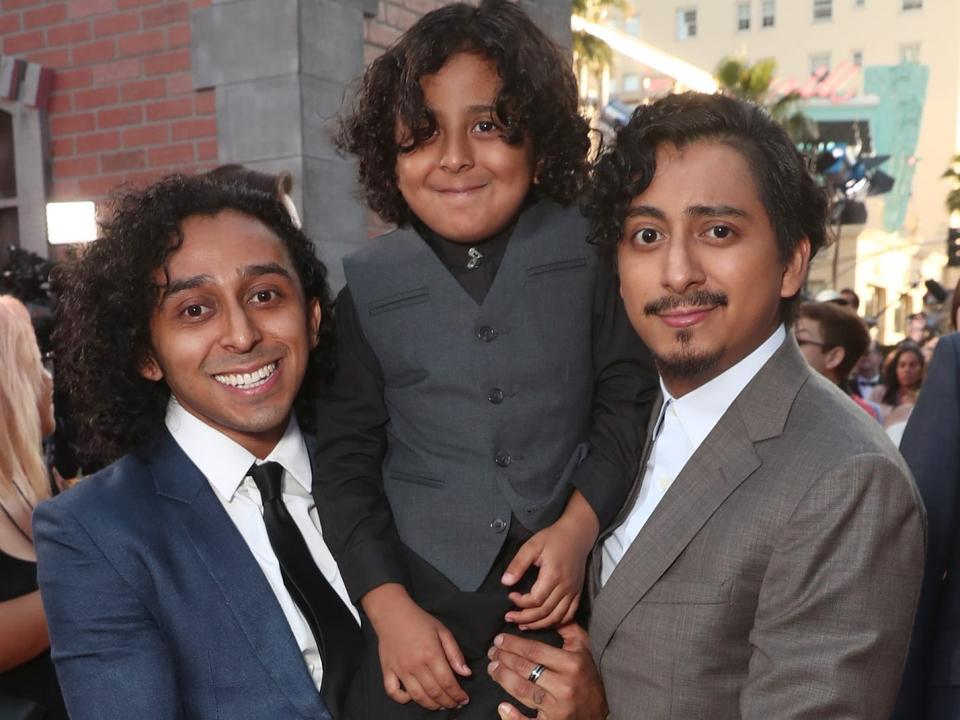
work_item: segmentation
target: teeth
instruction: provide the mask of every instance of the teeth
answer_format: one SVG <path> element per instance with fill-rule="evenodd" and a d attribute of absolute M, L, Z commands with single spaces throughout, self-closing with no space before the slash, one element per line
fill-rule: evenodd
<path fill-rule="evenodd" d="M 242 389 L 252 389 L 264 384 L 275 371 L 277 366 L 277 363 L 270 363 L 251 373 L 213 375 L 214 379 L 225 385 Z"/>

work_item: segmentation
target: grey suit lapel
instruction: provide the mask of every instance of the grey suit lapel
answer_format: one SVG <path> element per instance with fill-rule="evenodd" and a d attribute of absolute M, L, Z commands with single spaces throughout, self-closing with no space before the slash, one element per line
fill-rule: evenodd
<path fill-rule="evenodd" d="M 755 443 L 781 434 L 797 392 L 809 376 L 809 370 L 792 337 L 788 335 L 787 339 L 733 403 L 691 458 L 624 555 L 606 584 L 594 599 L 591 626 L 591 646 L 598 659 L 622 620 L 672 564 L 728 496 L 760 466 L 761 462 L 754 447 Z M 629 501 L 616 524 L 622 522 L 633 503 Z M 643 456 L 648 457 L 653 437 L 651 432 Z M 646 463 L 645 459 L 639 471 L 637 483 L 641 482 Z M 630 497 L 636 497 L 636 486 Z"/>
<path fill-rule="evenodd" d="M 229 517 L 206 479 L 168 434 L 150 463 L 159 495 L 181 504 L 182 511 L 176 513 L 188 538 L 196 549 L 200 562 L 219 588 L 225 605 L 233 614 L 255 653 L 280 690 L 304 717 L 316 717 L 319 713 L 319 695 L 311 679 L 291 630 L 270 586 L 240 533 Z"/>

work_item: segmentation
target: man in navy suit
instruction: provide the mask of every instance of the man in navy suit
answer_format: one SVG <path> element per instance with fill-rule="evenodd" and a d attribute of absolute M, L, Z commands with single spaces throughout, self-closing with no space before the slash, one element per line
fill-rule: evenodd
<path fill-rule="evenodd" d="M 960 332 L 941 337 L 935 349 L 925 382 L 905 429 L 900 448 L 914 476 L 928 514 L 928 542 L 922 589 L 901 689 L 893 720 L 960 720 Z"/>
<path fill-rule="evenodd" d="M 306 718 L 324 720 L 350 718 L 348 689 L 360 649 L 358 620 L 321 532 L 311 494 L 311 462 L 294 404 L 314 392 L 330 371 L 329 334 L 321 321 L 328 299 L 325 268 L 276 198 L 241 185 L 174 175 L 143 191 L 120 195 L 99 239 L 63 278 L 57 339 L 59 378 L 71 393 L 88 450 L 117 462 L 36 509 L 34 524 L 41 592 L 51 634 L 52 654 L 73 720 L 208 718 Z"/>

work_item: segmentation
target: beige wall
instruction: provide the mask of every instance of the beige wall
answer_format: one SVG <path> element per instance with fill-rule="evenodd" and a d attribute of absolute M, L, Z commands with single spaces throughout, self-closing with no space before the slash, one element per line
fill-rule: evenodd
<path fill-rule="evenodd" d="M 886 293 L 900 293 L 923 273 L 941 266 L 949 218 L 943 204 L 949 187 L 940 177 L 952 155 L 960 151 L 960 0 L 924 0 L 921 10 L 901 11 L 902 0 L 863 0 L 863 7 L 857 7 L 856 0 L 832 0 L 833 18 L 828 21 L 813 21 L 813 0 L 777 0 L 774 28 L 760 28 L 762 0 L 751 0 L 751 29 L 737 31 L 736 0 L 629 0 L 628 17 L 610 17 L 609 22 L 625 32 L 634 29 L 641 40 L 712 73 L 722 57 L 735 54 L 751 62 L 770 56 L 778 61 L 778 77 L 794 77 L 801 81 L 810 75 L 811 55 L 829 52 L 831 68 L 851 59 L 855 50 L 862 51 L 863 65 L 890 65 L 899 63 L 903 45 L 919 44 L 919 62 L 929 67 L 930 74 L 916 155 L 917 159 L 912 196 L 903 228 L 884 239 L 894 267 L 902 269 L 899 282 L 888 269 L 874 279 L 878 264 L 858 258 L 866 247 L 877 253 L 877 234 L 865 245 L 850 238 L 842 244 L 838 285 L 852 285 L 867 292 L 874 282 L 890 283 Z M 622 93 L 624 74 L 644 75 L 643 67 L 618 55 L 612 71 L 613 97 Z M 682 8 L 697 8 L 697 37 L 677 40 L 677 11 Z M 882 198 L 869 203 L 869 220 L 865 230 L 880 230 L 882 217 Z M 824 280 L 824 264 L 829 272 L 826 252 L 813 273 L 818 280 Z"/>

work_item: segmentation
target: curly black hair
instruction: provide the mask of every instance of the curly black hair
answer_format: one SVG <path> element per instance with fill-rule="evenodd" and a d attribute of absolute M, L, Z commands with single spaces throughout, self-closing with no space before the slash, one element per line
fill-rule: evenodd
<path fill-rule="evenodd" d="M 529 136 L 534 150 L 538 194 L 568 205 L 578 194 L 588 174 L 589 127 L 579 114 L 577 85 L 569 58 L 510 0 L 483 0 L 477 7 L 464 3 L 449 4 L 425 15 L 382 55 L 371 63 L 356 90 L 351 109 L 340 120 L 335 139 L 338 148 L 358 158 L 359 178 L 368 206 L 385 221 L 405 225 L 412 221 L 411 213 L 399 189 L 395 169 L 397 153 L 413 151 L 434 133 L 437 122 L 425 102 L 420 82 L 422 77 L 437 73 L 453 55 L 463 52 L 475 53 L 493 62 L 503 82 L 494 106 L 497 119 L 507 128 L 506 141 L 517 145 Z M 401 146 L 396 137 L 397 124 L 411 129 L 412 138 Z"/>
<path fill-rule="evenodd" d="M 759 105 L 726 96 L 689 92 L 667 96 L 649 105 L 641 105 L 634 112 L 628 124 L 619 131 L 615 144 L 605 150 L 597 162 L 582 210 L 592 223 L 588 239 L 610 254 L 615 253 L 630 203 L 649 186 L 655 174 L 657 148 L 666 143 L 680 148 L 703 139 L 725 143 L 740 152 L 748 161 L 761 200 L 775 232 L 781 258 L 787 261 L 803 236 L 809 239 L 812 257 L 830 241 L 827 231 L 828 196 L 811 175 L 811 162 L 800 153 L 779 124 Z M 800 299 L 800 293 L 781 302 L 781 318 L 787 323 L 793 322 Z"/>
<path fill-rule="evenodd" d="M 122 188 L 113 196 L 107 219 L 101 225 L 102 236 L 74 263 L 60 267 L 53 280 L 58 297 L 54 340 L 58 379 L 74 406 L 81 451 L 105 463 L 145 445 L 162 429 L 170 390 L 165 383 L 148 381 L 139 371 L 151 348 L 150 320 L 163 288 L 154 281 L 154 273 L 183 242 L 182 223 L 191 216 L 212 216 L 224 210 L 235 210 L 260 221 L 281 239 L 296 270 L 307 301 L 317 299 L 324 313 L 317 346 L 310 356 L 304 381 L 296 401 L 297 418 L 309 429 L 312 418 L 309 401 L 332 377 L 334 357 L 327 269 L 317 257 L 312 242 L 291 223 L 289 215 L 274 194 L 261 191 L 240 182 L 223 182 L 209 177 L 174 174 L 142 190 Z"/>

